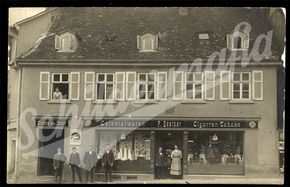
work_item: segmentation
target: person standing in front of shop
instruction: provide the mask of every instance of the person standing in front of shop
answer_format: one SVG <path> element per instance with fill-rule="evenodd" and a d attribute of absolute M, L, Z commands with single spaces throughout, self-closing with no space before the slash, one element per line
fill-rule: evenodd
<path fill-rule="evenodd" d="M 65 156 L 62 152 L 62 149 L 61 148 L 57 148 L 57 152 L 54 156 L 53 165 L 54 165 L 55 173 L 55 182 L 61 183 L 62 181 L 62 176 L 65 160 L 66 162 L 66 158 Z"/>
<path fill-rule="evenodd" d="M 165 174 L 166 164 L 165 155 L 163 153 L 162 147 L 159 147 L 158 152 L 156 155 L 156 178 L 159 179 L 163 179 L 165 178 Z"/>
<path fill-rule="evenodd" d="M 89 146 L 89 150 L 85 153 L 84 158 L 84 162 L 83 160 L 85 171 L 86 169 L 86 183 L 88 183 L 88 178 L 90 175 L 90 182 L 93 183 L 93 177 L 94 171 L 93 171 L 95 166 L 97 162 L 97 156 L 95 151 L 93 151 L 93 147 L 91 146 Z"/>
<path fill-rule="evenodd" d="M 105 181 L 103 182 L 112 182 L 112 170 L 114 159 L 114 154 L 112 150 L 111 151 L 110 146 L 108 143 L 106 146 L 106 149 L 103 155 L 102 160 L 102 166 L 104 167 L 105 173 Z"/>
<path fill-rule="evenodd" d="M 176 179 L 181 178 L 182 173 L 181 170 L 181 164 L 182 154 L 181 150 L 179 150 L 177 145 L 174 145 L 174 149 L 171 153 L 171 160 L 172 158 L 170 173 L 173 177 L 174 178 Z"/>
<path fill-rule="evenodd" d="M 76 152 L 76 147 L 73 147 L 72 149 L 72 153 L 70 155 L 69 165 L 70 165 L 72 172 L 72 181 L 74 184 L 75 180 L 75 172 L 77 173 L 80 183 L 82 183 L 82 177 L 80 171 L 80 158 L 79 153 Z"/>

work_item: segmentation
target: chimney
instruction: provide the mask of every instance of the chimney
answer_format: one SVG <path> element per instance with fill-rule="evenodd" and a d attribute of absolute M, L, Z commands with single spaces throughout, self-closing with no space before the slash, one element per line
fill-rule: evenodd
<path fill-rule="evenodd" d="M 179 15 L 185 16 L 189 14 L 189 8 L 187 7 L 180 7 L 179 10 Z"/>

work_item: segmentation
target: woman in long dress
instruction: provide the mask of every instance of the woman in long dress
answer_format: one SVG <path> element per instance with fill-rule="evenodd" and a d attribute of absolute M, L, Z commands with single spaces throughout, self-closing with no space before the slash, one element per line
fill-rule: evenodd
<path fill-rule="evenodd" d="M 174 178 L 180 178 L 180 177 L 182 174 L 181 168 L 181 164 L 182 152 L 179 150 L 177 145 L 174 145 L 174 149 L 171 153 L 171 157 L 172 159 L 170 173 Z"/>

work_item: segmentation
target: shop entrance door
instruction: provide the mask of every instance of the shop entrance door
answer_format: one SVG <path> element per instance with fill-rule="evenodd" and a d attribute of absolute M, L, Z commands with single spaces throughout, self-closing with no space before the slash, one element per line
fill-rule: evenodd
<path fill-rule="evenodd" d="M 39 129 L 39 144 L 38 171 L 38 176 L 45 176 L 43 175 L 53 176 L 55 172 L 54 173 L 53 162 L 54 155 L 57 151 L 57 148 L 61 148 L 63 151 L 64 143 L 64 130 L 62 129 Z"/>
<path fill-rule="evenodd" d="M 156 134 L 156 143 L 155 152 L 157 155 L 159 147 L 162 147 L 163 150 L 163 154 L 165 154 L 166 160 L 165 177 L 166 178 L 172 178 L 170 174 L 171 160 L 171 153 L 174 149 L 174 145 L 177 145 L 180 151 L 181 150 L 183 152 L 182 148 L 183 146 L 183 135 L 182 131 L 157 131 Z M 155 179 L 157 174 L 155 169 Z M 182 165 L 182 159 L 181 161 L 181 167 Z"/>

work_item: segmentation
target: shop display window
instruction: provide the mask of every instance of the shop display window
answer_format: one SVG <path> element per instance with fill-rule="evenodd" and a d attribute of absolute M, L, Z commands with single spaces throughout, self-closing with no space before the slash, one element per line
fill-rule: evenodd
<path fill-rule="evenodd" d="M 106 133 L 106 132 L 97 133 L 97 142 L 96 140 L 98 158 L 99 157 L 100 159 L 106 144 L 110 144 L 114 153 L 115 159 L 115 171 L 120 172 L 142 172 L 146 173 L 150 172 L 150 132 L 144 131 L 123 132 L 117 131 L 119 132 L 110 132 Z M 98 168 L 101 169 L 103 168 Z"/>
<path fill-rule="evenodd" d="M 226 132 L 204 131 L 202 132 L 189 132 L 188 143 L 188 153 L 187 157 L 188 165 L 188 172 L 194 174 L 243 174 L 243 132 Z"/>

